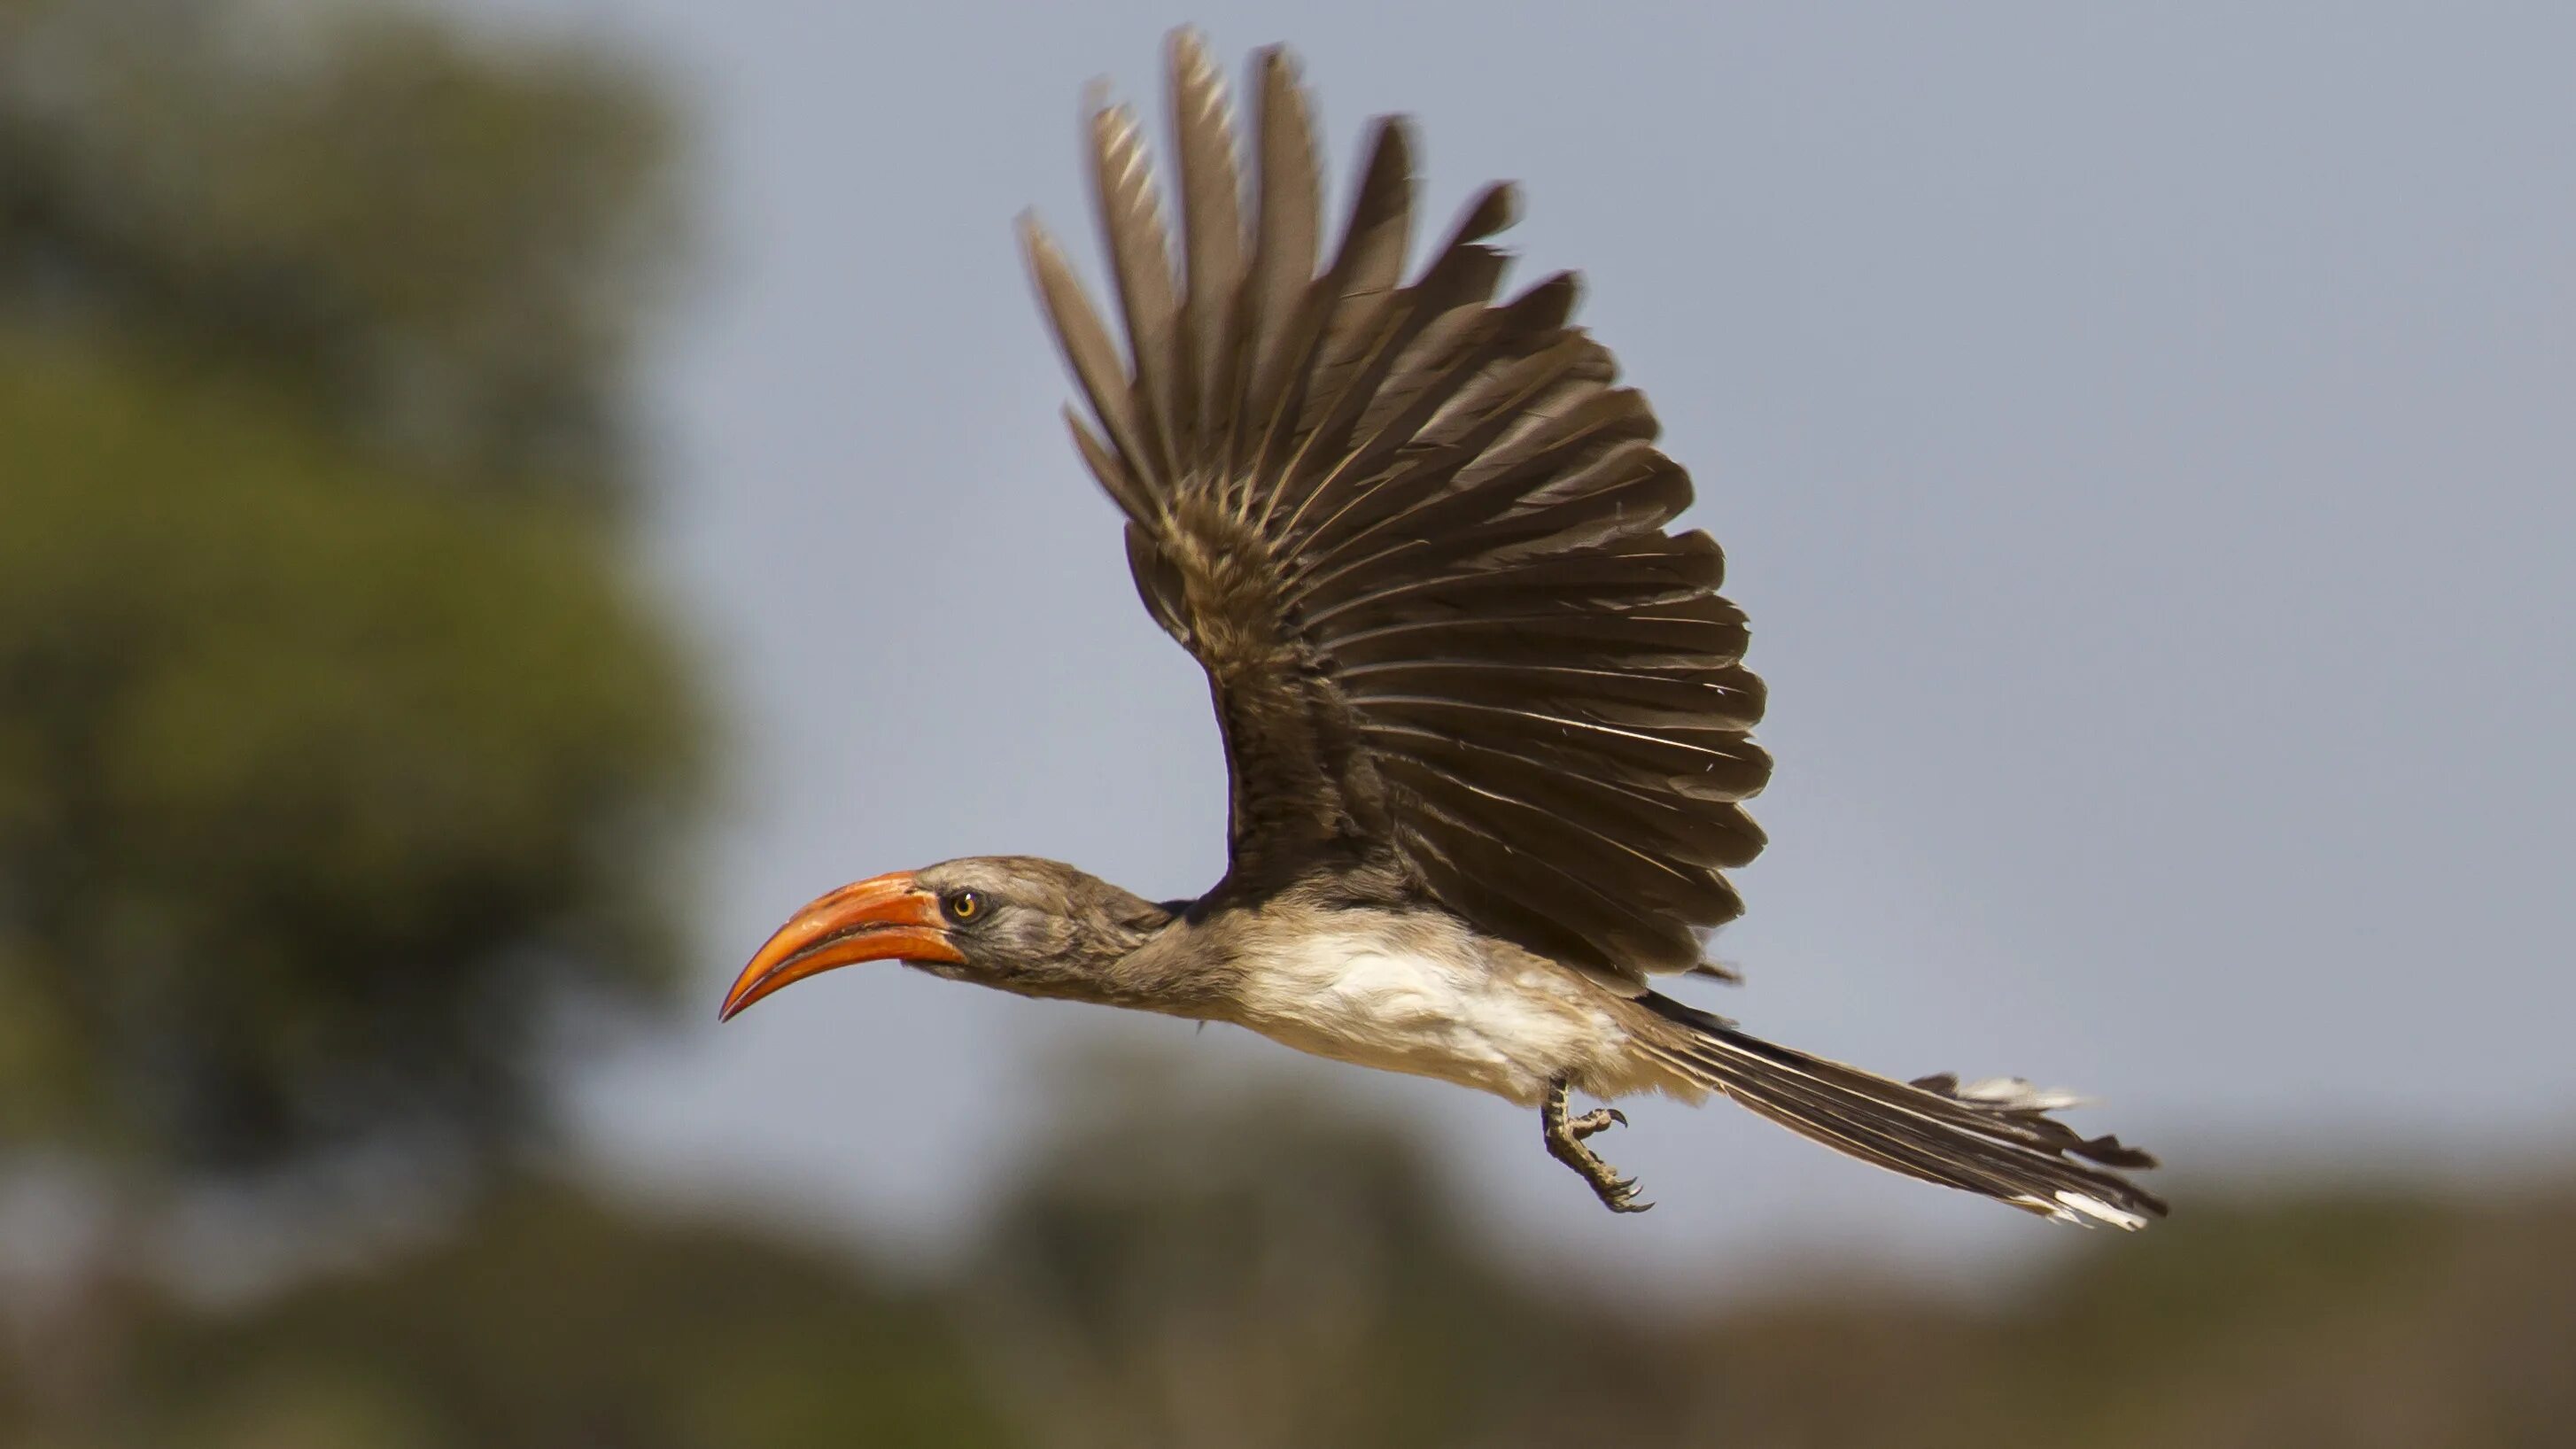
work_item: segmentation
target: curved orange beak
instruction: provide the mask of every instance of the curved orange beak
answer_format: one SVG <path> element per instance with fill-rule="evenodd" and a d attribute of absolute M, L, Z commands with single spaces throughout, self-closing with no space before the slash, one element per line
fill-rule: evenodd
<path fill-rule="evenodd" d="M 937 894 L 917 887 L 910 872 L 895 872 L 844 886 L 804 906 L 759 949 L 727 992 L 719 1017 L 727 1021 L 752 1003 L 792 983 L 843 965 L 872 960 L 901 960 L 964 964 L 964 959 L 947 934 Z"/>

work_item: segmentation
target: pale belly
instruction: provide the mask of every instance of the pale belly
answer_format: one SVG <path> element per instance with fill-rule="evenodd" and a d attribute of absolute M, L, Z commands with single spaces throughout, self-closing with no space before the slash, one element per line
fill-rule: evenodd
<path fill-rule="evenodd" d="M 1530 960 L 1507 966 L 1487 960 L 1467 935 L 1419 935 L 1399 947 L 1362 920 L 1349 931 L 1301 938 L 1290 949 L 1268 957 L 1237 1003 L 1240 1024 L 1292 1048 L 1335 1060 L 1454 1082 L 1526 1105 L 1537 1103 L 1554 1077 L 1567 1076 L 1590 1091 L 1635 1090 L 1652 1083 L 1624 1083 L 1625 1037 L 1603 992 L 1561 969 Z"/>

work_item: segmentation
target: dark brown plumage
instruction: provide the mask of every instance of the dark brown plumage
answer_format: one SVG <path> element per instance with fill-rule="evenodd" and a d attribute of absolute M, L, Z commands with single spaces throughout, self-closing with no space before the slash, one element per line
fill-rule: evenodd
<path fill-rule="evenodd" d="M 2083 1138 L 2046 1114 L 2070 1100 L 2017 1082 L 1894 1081 L 1777 1047 L 1647 988 L 1650 976 L 1702 970 L 1705 933 L 1742 910 L 1725 871 L 1753 860 L 1765 839 L 1740 805 L 1768 782 L 1770 759 L 1749 737 L 1765 704 L 1714 540 L 1668 527 L 1693 499 L 1688 475 L 1654 446 L 1658 424 L 1641 393 L 1618 386 L 1611 355 L 1572 323 L 1576 280 L 1560 273 L 1499 301 L 1506 259 L 1490 242 L 1518 209 L 1509 185 L 1482 191 L 1417 276 L 1404 280 L 1415 203 L 1409 130 L 1400 118 L 1376 124 L 1346 226 L 1324 260 L 1320 181 L 1306 97 L 1283 50 L 1256 56 L 1248 185 L 1225 89 L 1186 31 L 1170 47 L 1180 224 L 1176 245 L 1135 121 L 1122 107 L 1095 111 L 1091 157 L 1123 350 L 1043 228 L 1022 224 L 1035 285 L 1089 410 L 1066 413 L 1078 453 L 1126 518 L 1127 559 L 1147 612 L 1205 666 L 1231 772 L 1229 869 L 1200 901 L 1157 907 L 1053 862 L 987 857 L 859 883 L 803 911 L 744 971 L 726 1014 L 813 970 L 889 956 L 987 985 L 1238 1023 L 1311 1052 L 1460 1082 L 1544 1107 L 1549 1146 L 1622 1209 L 1634 1193 L 1581 1144 L 1618 1114 L 1566 1115 L 1566 1091 L 1716 1093 L 1867 1161 L 2053 1215 L 2137 1225 L 2163 1204 L 2104 1168 L 2152 1165 L 2113 1138 Z"/>

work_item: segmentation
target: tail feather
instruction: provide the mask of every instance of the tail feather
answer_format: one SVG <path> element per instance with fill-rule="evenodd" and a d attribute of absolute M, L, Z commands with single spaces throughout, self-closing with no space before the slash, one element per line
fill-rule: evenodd
<path fill-rule="evenodd" d="M 2152 1169 L 2157 1159 L 2108 1135 L 2088 1138 L 2047 1114 L 2079 1099 L 2006 1077 L 1963 1084 L 1946 1074 L 1900 1082 L 1760 1040 L 1717 1017 L 1650 992 L 1643 1003 L 1684 1030 L 1674 1041 L 1647 1047 L 1668 1068 L 1800 1134 L 1892 1171 L 1991 1197 L 2027 1211 L 2088 1226 L 2098 1222 L 2133 1230 L 2168 1213 L 2164 1201 L 2110 1169 Z"/>

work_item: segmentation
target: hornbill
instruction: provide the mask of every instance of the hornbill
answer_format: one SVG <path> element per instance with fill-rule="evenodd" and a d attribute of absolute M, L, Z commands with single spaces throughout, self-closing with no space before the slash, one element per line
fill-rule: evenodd
<path fill-rule="evenodd" d="M 1624 1115 L 1568 1112 L 1568 1094 L 1722 1096 L 1860 1160 L 2062 1220 L 2140 1227 L 2165 1204 L 2113 1170 L 2155 1165 L 2111 1136 L 2085 1137 L 2049 1114 L 2076 1099 L 2013 1079 L 1887 1078 L 1770 1043 L 1650 988 L 1658 974 L 1729 974 L 1702 959 L 1706 934 L 1742 909 L 1726 876 L 1765 844 L 1743 807 L 1772 768 L 1749 734 L 1765 704 L 1763 683 L 1744 667 L 1746 617 L 1720 594 L 1722 552 L 1705 532 L 1667 530 L 1694 496 L 1685 471 L 1655 447 L 1656 418 L 1601 345 L 1571 323 L 1577 279 L 1560 273 L 1496 302 L 1507 256 L 1490 243 L 1518 210 L 1510 184 L 1485 188 L 1412 281 L 1404 279 L 1414 203 L 1412 134 L 1402 117 L 1377 122 L 1341 238 L 1323 258 L 1322 189 L 1308 95 L 1283 49 L 1253 59 L 1247 168 L 1228 94 L 1196 36 L 1183 30 L 1168 45 L 1178 163 L 1176 237 L 1131 112 L 1095 104 L 1089 157 L 1125 344 L 1121 349 L 1048 233 L 1024 216 L 1026 262 L 1089 415 L 1066 409 L 1075 450 L 1124 515 L 1127 558 L 1147 612 L 1206 668 L 1231 775 L 1228 870 L 1199 899 L 1156 904 L 1051 859 L 979 856 L 862 880 L 812 901 L 757 950 L 721 1005 L 724 1018 L 796 981 L 855 962 L 888 960 L 1006 991 L 1234 1023 L 1307 1053 L 1457 1083 L 1540 1109 L 1545 1145 L 1617 1212 L 1650 1206 L 1585 1143 Z"/>

